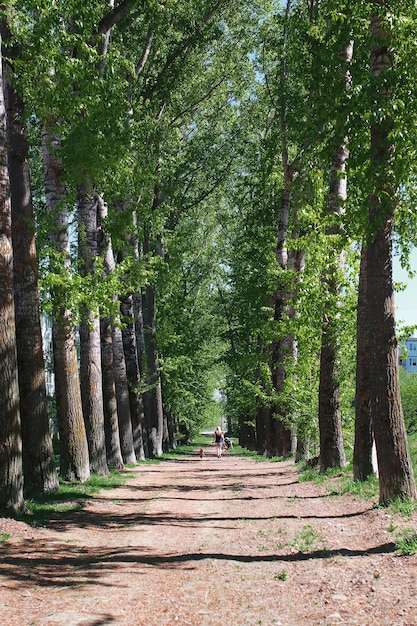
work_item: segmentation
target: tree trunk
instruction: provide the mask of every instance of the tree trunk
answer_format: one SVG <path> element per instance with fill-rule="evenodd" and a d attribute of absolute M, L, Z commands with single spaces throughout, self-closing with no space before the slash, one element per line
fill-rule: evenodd
<path fill-rule="evenodd" d="M 161 456 L 163 452 L 164 420 L 161 382 L 158 350 L 156 336 L 156 325 L 155 292 L 153 284 L 149 283 L 145 289 L 145 293 L 143 323 L 145 343 L 146 365 L 146 391 L 144 395 L 145 401 L 145 408 L 149 408 L 148 429 L 148 448 L 150 457 L 156 456 L 157 457 Z M 146 233 L 143 246 L 145 254 L 150 252 L 151 248 L 150 235 Z M 154 209 L 159 201 L 159 193 L 156 188 L 154 196 Z"/>
<path fill-rule="evenodd" d="M 54 306 L 53 327 L 53 346 L 57 416 L 60 439 L 60 474 L 66 480 L 83 482 L 90 477 L 88 450 L 84 421 L 83 419 L 76 346 L 72 312 L 66 305 L 66 294 L 56 290 L 53 295 Z M 53 226 L 49 234 L 52 245 L 63 261 L 63 271 L 67 271 L 70 264 L 70 248 L 68 230 L 68 215 L 65 205 L 65 196 L 64 173 L 60 155 L 60 139 L 43 128 L 42 135 L 42 147 L 45 181 L 46 206 L 53 220 Z"/>
<path fill-rule="evenodd" d="M 239 438 L 239 445 L 246 449 L 250 451 L 256 451 L 257 447 L 256 429 L 253 422 L 245 416 L 240 419 Z"/>
<path fill-rule="evenodd" d="M 258 453 L 263 455 L 265 452 L 266 443 L 265 439 L 266 433 L 266 425 L 268 421 L 269 417 L 269 411 L 268 407 L 263 406 L 258 409 L 256 417 L 256 431 L 257 449 Z"/>
<path fill-rule="evenodd" d="M 344 467 L 346 463 L 343 444 L 340 407 L 340 392 L 337 382 L 338 370 L 336 365 L 337 361 L 337 355 L 335 329 L 329 322 L 322 330 L 322 341 L 320 357 L 319 408 L 320 454 L 320 472 L 324 473 L 327 469 L 335 467 Z"/>
<path fill-rule="evenodd" d="M 49 423 L 39 303 L 38 278 L 35 238 L 34 216 L 32 201 L 29 164 L 29 147 L 23 120 L 24 109 L 23 100 L 10 81 L 5 80 L 5 91 L 8 123 L 9 171 L 11 194 L 15 315 L 21 424 L 25 495 L 33 495 L 53 491 L 59 488 Z"/>
<path fill-rule="evenodd" d="M 327 228 L 327 236 L 329 257 L 328 262 L 321 276 L 321 280 L 324 303 L 322 322 L 320 365 L 319 396 L 320 463 L 320 470 L 323 474 L 327 469 L 335 467 L 344 467 L 346 463 L 343 441 L 340 406 L 339 370 L 338 364 L 340 352 L 339 329 L 339 315 L 337 311 L 341 296 L 340 274 L 343 270 L 345 254 L 340 237 L 340 226 L 335 220 L 344 213 L 347 196 L 346 167 L 349 156 L 347 145 L 348 140 L 343 134 L 333 155 L 330 171 L 328 206 L 328 217 L 335 222 Z M 350 63 L 353 53 L 353 43 L 351 40 L 345 49 L 344 56 L 346 64 Z M 335 136 L 337 143 L 339 132 L 344 131 L 345 121 L 337 121 Z M 350 81 L 348 65 L 344 71 L 345 89 L 349 89 Z"/>
<path fill-rule="evenodd" d="M 147 389 L 146 394 L 148 395 L 150 411 L 149 450 L 150 456 L 161 457 L 163 451 L 162 442 L 163 442 L 164 422 L 161 383 L 160 376 L 158 351 L 156 341 L 156 323 L 154 285 L 149 284 L 146 288 L 146 303 L 144 321 L 146 351 L 147 363 Z"/>
<path fill-rule="evenodd" d="M 83 318 L 80 324 L 80 379 L 83 414 L 89 451 L 90 471 L 104 475 L 108 474 L 105 441 L 101 362 L 100 324 L 98 315 L 86 305 L 82 309 Z M 98 254 L 98 200 L 96 194 L 89 195 L 83 186 L 79 191 L 77 200 L 78 204 L 78 250 L 80 262 L 80 271 L 85 276 L 93 276 L 95 272 L 95 259 Z"/>
<path fill-rule="evenodd" d="M 290 433 L 282 420 L 280 406 L 276 403 L 270 410 L 266 425 L 265 444 L 266 457 L 287 456 L 286 444 L 290 441 Z M 286 246 L 288 234 L 288 224 L 291 189 L 293 174 L 292 170 L 284 158 L 284 187 L 279 220 L 276 255 L 277 261 L 282 270 L 287 270 L 288 262 L 288 254 Z M 286 350 L 286 339 L 274 339 L 271 350 L 271 379 L 273 392 L 278 395 L 282 392 L 286 374 L 285 368 Z M 285 305 L 287 296 L 283 282 L 279 282 L 274 295 L 272 304 L 275 322 L 279 324 L 283 321 Z"/>
<path fill-rule="evenodd" d="M 320 361 L 319 400 L 320 461 L 320 470 L 323 474 L 327 469 L 335 467 L 344 467 L 346 463 L 343 442 L 340 405 L 339 370 L 338 366 L 339 356 L 339 334 L 338 322 L 339 316 L 337 312 L 341 291 L 338 275 L 342 271 L 344 263 L 344 252 L 338 239 L 339 229 L 337 225 L 328 229 L 328 246 L 330 257 L 321 279 L 325 302 L 322 323 L 322 331 Z M 333 157 L 331 166 L 328 207 L 329 216 L 333 218 L 343 212 L 346 199 L 346 164 L 348 157 L 348 153 L 345 140 L 336 151 Z"/>
<path fill-rule="evenodd" d="M 107 465 L 119 469 L 123 469 L 124 465 L 121 452 L 119 431 L 114 364 L 111 320 L 111 316 L 105 316 L 100 321 L 101 349 L 102 371 L 104 425 Z"/>
<path fill-rule="evenodd" d="M 276 260 L 281 269 L 285 271 L 288 269 L 288 256 L 287 245 L 290 209 L 291 194 L 294 176 L 294 168 L 289 157 L 287 130 L 287 110 L 288 106 L 287 93 L 288 84 L 287 69 L 287 31 L 291 9 L 291 1 L 287 0 L 285 10 L 285 21 L 282 44 L 283 50 L 280 66 L 280 75 L 279 79 L 280 97 L 279 117 L 283 176 L 283 188 L 277 232 Z M 279 403 L 271 408 L 269 418 L 266 425 L 266 437 L 265 444 L 267 457 L 288 456 L 291 450 L 291 434 L 283 419 L 285 412 Z M 273 391 L 278 397 L 283 390 L 286 377 L 286 369 L 285 362 L 287 357 L 288 343 L 287 338 L 282 337 L 272 342 L 271 357 L 271 375 Z M 285 308 L 288 297 L 284 281 L 279 281 L 272 303 L 274 311 L 274 319 L 278 326 L 283 321 Z"/>
<path fill-rule="evenodd" d="M 130 413 L 129 394 L 127 379 L 126 366 L 123 345 L 122 331 L 118 325 L 114 325 L 112 331 L 113 359 L 115 379 L 120 442 L 122 456 L 125 463 L 133 465 L 136 461 L 136 457 L 134 449 L 131 417 Z"/>
<path fill-rule="evenodd" d="M 370 197 L 370 225 L 372 234 L 365 249 L 367 273 L 373 279 L 367 281 L 367 310 L 366 327 L 369 333 L 370 361 L 369 376 L 371 413 L 378 459 L 379 479 L 379 504 L 385 504 L 394 498 L 416 498 L 416 490 L 408 448 L 399 387 L 398 368 L 398 349 L 395 328 L 392 270 L 392 234 L 395 203 L 396 182 L 393 173 L 394 150 L 391 140 L 393 128 L 393 121 L 389 114 L 380 115 L 388 107 L 390 96 L 390 80 L 381 81 L 381 75 L 392 71 L 393 59 L 389 27 L 383 26 L 380 15 L 371 15 L 371 73 L 375 80 L 375 99 L 379 112 L 372 117 L 371 132 L 371 165 L 370 172 L 373 191 Z M 381 0 L 380 7 L 389 12 L 389 3 Z"/>
<path fill-rule="evenodd" d="M 356 353 L 356 386 L 355 409 L 355 433 L 353 457 L 353 476 L 355 480 L 365 481 L 373 472 L 372 456 L 373 438 L 370 401 L 370 393 L 369 372 L 372 367 L 370 359 L 369 334 L 366 330 L 365 322 L 367 318 L 367 290 L 368 276 L 366 264 L 366 254 L 362 248 L 358 289 Z"/>
<path fill-rule="evenodd" d="M 24 510 L 22 464 L 22 446 L 20 430 L 19 396 L 17 362 L 16 335 L 14 312 L 13 281 L 13 258 L 11 228 L 11 212 L 10 191 L 7 162 L 6 116 L 3 95 L 3 83 L 1 41 L 0 37 L 0 279 L 1 283 L 0 298 L 0 360 L 1 364 L 0 383 L 0 508 L 18 512 Z"/>
<path fill-rule="evenodd" d="M 133 442 L 137 460 L 145 460 L 143 437 L 144 409 L 141 388 L 141 379 L 139 367 L 136 340 L 134 309 L 132 294 L 122 298 L 121 303 L 121 310 L 122 318 L 124 323 L 122 333 L 126 367 L 127 378 L 129 387 L 129 400 L 132 426 Z"/>
<path fill-rule="evenodd" d="M 112 319 L 110 315 L 103 314 L 100 321 L 101 355 L 104 423 L 107 465 L 121 470 L 124 466 L 121 452 L 118 419 L 118 413 L 116 389 L 112 332 Z M 103 260 L 103 279 L 114 269 L 114 259 L 111 238 L 104 230 L 104 224 L 108 214 L 107 206 L 100 195 L 98 199 L 99 237 L 98 251 Z"/>
<path fill-rule="evenodd" d="M 133 294 L 133 302 L 135 322 L 136 345 L 137 353 L 137 359 L 141 381 L 146 380 L 146 351 L 144 331 L 143 310 L 143 300 L 141 290 Z M 150 410 L 149 395 L 142 392 L 142 398 L 144 417 L 142 425 L 142 435 L 145 457 L 148 458 L 150 456 L 148 447 L 150 428 Z"/>

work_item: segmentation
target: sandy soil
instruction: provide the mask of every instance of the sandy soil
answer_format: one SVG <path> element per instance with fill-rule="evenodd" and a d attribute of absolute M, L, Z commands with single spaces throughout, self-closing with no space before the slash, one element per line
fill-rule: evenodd
<path fill-rule="evenodd" d="M 87 501 L 81 511 L 63 514 L 43 528 L 33 528 L 21 522 L 0 518 L 0 532 L 12 535 L 0 547 L 0 623 L 9 626 L 35 626 L 164 625 L 221 625 L 253 626 L 257 624 L 289 626 L 319 625 L 402 626 L 417 625 L 417 556 L 402 556 L 395 549 L 395 533 L 400 527 L 417 528 L 417 514 L 407 519 L 377 507 L 375 502 L 330 494 L 328 486 L 299 481 L 293 462 L 267 463 L 230 455 L 218 460 L 212 447 L 201 460 L 196 453 L 178 460 L 140 466 L 127 470 L 132 476 L 125 486 L 103 492 Z"/>

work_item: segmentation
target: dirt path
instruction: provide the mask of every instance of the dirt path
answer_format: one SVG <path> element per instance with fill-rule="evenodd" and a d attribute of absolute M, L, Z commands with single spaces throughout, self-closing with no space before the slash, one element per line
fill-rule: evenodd
<path fill-rule="evenodd" d="M 218 461 L 211 449 L 202 461 L 197 455 L 128 470 L 134 476 L 125 486 L 104 492 L 88 501 L 83 510 L 55 520 L 45 529 L 33 529 L 22 523 L 0 519 L 0 531 L 13 535 L 0 548 L 0 623 L 6 626 L 43 626 L 156 625 L 160 624 L 250 626 L 257 624 L 291 626 L 351 624 L 361 626 L 396 626 L 417 625 L 417 557 L 403 557 L 394 551 L 392 525 L 417 528 L 417 517 L 405 519 L 387 516 L 387 511 L 374 508 L 375 502 L 356 500 L 350 496 L 331 496 L 324 486 L 298 482 L 293 462 L 268 463 L 228 456 Z"/>

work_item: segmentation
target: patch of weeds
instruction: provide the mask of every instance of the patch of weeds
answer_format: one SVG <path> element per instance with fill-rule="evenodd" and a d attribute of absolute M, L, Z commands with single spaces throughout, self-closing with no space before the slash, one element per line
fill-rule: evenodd
<path fill-rule="evenodd" d="M 322 539 L 321 534 L 310 525 L 306 525 L 300 530 L 296 534 L 292 543 L 291 542 L 292 547 L 301 552 L 310 552 L 314 550 L 323 550 L 323 543 Z"/>
<path fill-rule="evenodd" d="M 10 537 L 11 535 L 8 533 L 0 533 L 0 544 L 2 544 L 6 542 Z"/>
<path fill-rule="evenodd" d="M 376 497 L 378 494 L 378 487 L 379 489 L 378 479 L 375 475 L 369 476 L 365 481 L 354 480 L 351 475 L 343 475 L 336 490 L 334 488 L 334 484 L 332 487 L 335 492 L 339 495 L 349 494 L 364 499 L 370 499 Z"/>
<path fill-rule="evenodd" d="M 253 459 L 260 462 L 266 460 L 265 454 L 261 454 L 256 451 L 251 451 L 241 447 L 241 446 L 234 444 L 234 446 L 231 452 L 234 454 L 238 454 L 240 456 Z"/>
<path fill-rule="evenodd" d="M 268 531 L 258 530 L 257 533 L 258 536 L 261 537 L 266 537 L 270 536 L 270 532 Z"/>
<path fill-rule="evenodd" d="M 404 517 L 410 517 L 417 509 L 417 501 L 408 499 L 404 501 L 398 498 L 390 501 L 390 507 L 392 510 L 392 512 L 400 515 Z"/>
<path fill-rule="evenodd" d="M 289 456 L 284 459 L 284 457 L 272 456 L 274 457 L 263 457 L 261 460 L 272 463 L 283 462 L 281 461 L 287 460 L 292 457 Z"/>
<path fill-rule="evenodd" d="M 394 532 L 396 529 L 396 527 L 393 521 L 391 521 L 387 527 L 387 531 L 390 532 Z"/>
<path fill-rule="evenodd" d="M 301 469 L 300 473 L 299 474 L 299 481 L 302 482 L 323 482 L 324 480 L 324 476 L 319 474 L 319 470 L 315 468 L 308 468 L 304 470 Z"/>
<path fill-rule="evenodd" d="M 398 532 L 396 539 L 396 548 L 401 554 L 406 555 L 413 555 L 417 553 L 417 529 L 411 528 L 407 529 L 404 529 Z"/>
<path fill-rule="evenodd" d="M 281 572 L 274 575 L 274 579 L 284 581 L 288 580 L 287 579 L 287 572 L 284 570 L 281 571 Z"/>
<path fill-rule="evenodd" d="M 352 470 L 351 466 L 349 465 L 342 469 L 343 468 L 338 467 L 330 468 L 325 472 L 321 473 L 319 466 L 311 467 L 305 462 L 298 464 L 299 480 L 301 482 L 305 482 L 309 481 L 313 482 L 318 485 L 323 483 L 330 478 L 341 477 L 339 476 L 349 475 Z"/>
<path fill-rule="evenodd" d="M 263 552 L 269 551 L 268 550 L 268 546 L 265 545 L 265 544 L 261 544 L 257 546 L 258 551 Z"/>

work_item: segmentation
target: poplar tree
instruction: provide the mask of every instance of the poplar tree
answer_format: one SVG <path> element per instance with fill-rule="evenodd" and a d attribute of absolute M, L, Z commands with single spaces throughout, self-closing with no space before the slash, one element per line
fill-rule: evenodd
<path fill-rule="evenodd" d="M 24 510 L 22 462 L 22 446 L 20 428 L 20 422 L 16 334 L 14 314 L 13 279 L 13 255 L 11 225 L 11 211 L 10 188 L 7 160 L 7 138 L 6 115 L 4 99 L 4 91 L 2 46 L 0 37 L 0 278 L 2 286 L 0 293 L 0 359 L 2 363 L 0 381 L 0 507 L 17 512 Z"/>
<path fill-rule="evenodd" d="M 366 279 L 362 281 L 366 309 L 358 309 L 366 315 L 360 321 L 365 330 L 365 341 L 368 346 L 372 365 L 367 369 L 369 385 L 369 406 L 377 451 L 379 474 L 379 501 L 384 505 L 394 498 L 416 498 L 416 490 L 408 447 L 400 396 L 398 367 L 398 347 L 395 328 L 392 271 L 392 242 L 393 222 L 397 201 L 397 182 L 395 178 L 395 146 L 393 141 L 394 119 L 389 104 L 396 91 L 392 79 L 395 70 L 392 27 L 388 14 L 391 9 L 390 3 L 382 0 L 371 4 L 371 56 L 370 68 L 374 100 L 372 112 L 371 131 L 369 219 L 370 228 L 366 238 L 363 258 Z"/>

